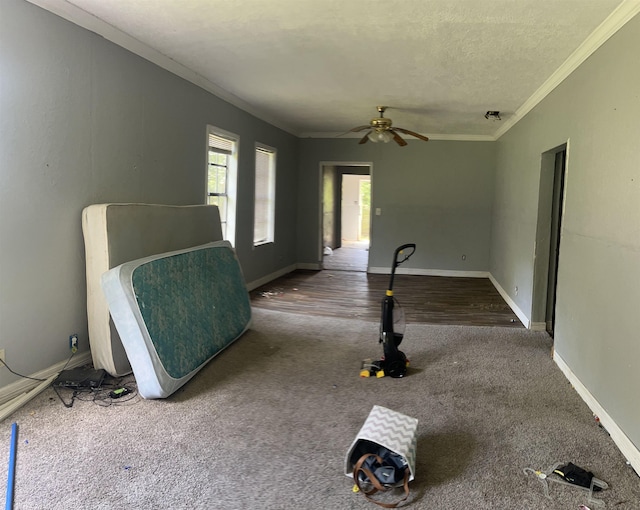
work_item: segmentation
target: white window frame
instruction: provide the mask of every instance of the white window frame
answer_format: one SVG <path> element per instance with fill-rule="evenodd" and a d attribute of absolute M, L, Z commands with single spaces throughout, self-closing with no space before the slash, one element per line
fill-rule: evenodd
<path fill-rule="evenodd" d="M 210 135 L 228 140 L 231 144 L 231 148 L 228 154 L 225 150 L 219 149 L 214 149 L 214 152 L 227 154 L 227 165 L 226 188 L 225 193 L 227 205 L 226 211 L 221 211 L 221 224 L 224 239 L 228 240 L 235 247 L 236 223 L 237 197 L 237 176 L 239 144 L 240 140 L 239 136 L 235 134 L 211 125 L 207 125 L 206 136 L 206 160 L 205 183 L 205 204 L 209 204 L 211 195 L 209 188 L 209 153 L 212 148 L 210 144 Z M 227 221 L 222 221 L 225 216 Z"/>
<path fill-rule="evenodd" d="M 254 247 L 275 242 L 275 218 L 276 196 L 276 170 L 277 152 L 275 148 L 259 143 L 255 143 L 255 155 L 256 159 L 255 166 L 254 197 L 254 239 L 253 243 Z M 259 163 L 259 158 L 265 155 L 269 155 L 267 168 L 263 168 Z M 260 175 L 260 172 L 266 172 L 266 175 Z M 266 185 L 259 185 L 266 181 Z"/>

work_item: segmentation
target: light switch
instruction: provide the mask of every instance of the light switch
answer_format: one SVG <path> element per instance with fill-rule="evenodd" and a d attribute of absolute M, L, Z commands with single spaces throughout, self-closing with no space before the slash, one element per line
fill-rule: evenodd
<path fill-rule="evenodd" d="M 381 214 L 381 208 L 376 208 L 375 211 L 376 216 L 380 216 Z"/>

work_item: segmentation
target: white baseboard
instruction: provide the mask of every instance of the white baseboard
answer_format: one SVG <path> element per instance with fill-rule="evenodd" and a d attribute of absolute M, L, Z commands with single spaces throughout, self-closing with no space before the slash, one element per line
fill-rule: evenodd
<path fill-rule="evenodd" d="M 586 387 L 582 383 L 558 353 L 554 352 L 553 358 L 555 362 L 580 396 L 599 420 L 614 442 L 638 475 L 640 475 L 640 451 L 618 426 L 613 419 L 599 403 Z"/>
<path fill-rule="evenodd" d="M 501 286 L 493 276 L 492 274 L 489 274 L 489 278 L 492 283 L 496 289 L 500 294 L 525 327 L 529 329 L 533 329 L 532 324 L 530 320 L 526 315 L 511 298 L 505 290 Z"/>
<path fill-rule="evenodd" d="M 246 287 L 249 292 L 278 278 L 293 271 L 298 267 L 294 264 L 283 268 L 275 272 L 265 276 L 257 280 L 247 283 Z"/>
<path fill-rule="evenodd" d="M 27 379 L 21 378 L 21 379 L 0 389 L 0 405 L 1 405 L 29 391 L 38 386 L 41 382 L 31 379 Z M 33 374 L 29 374 L 31 378 L 45 380 L 60 372 L 65 366 L 67 362 L 66 360 Z M 86 351 L 81 353 L 74 355 L 66 368 L 70 369 L 90 363 L 92 360 L 90 351 Z"/>
<path fill-rule="evenodd" d="M 43 380 L 35 387 L 29 391 L 22 394 L 10 400 L 1 406 L 0 407 L 0 422 L 12 415 L 17 410 L 49 387 L 57 377 L 56 373 L 47 379 Z"/>
<path fill-rule="evenodd" d="M 311 270 L 321 270 L 321 264 L 317 263 L 299 263 L 297 264 L 296 265 L 296 269 Z"/>
<path fill-rule="evenodd" d="M 431 276 L 461 277 L 485 278 L 489 277 L 489 273 L 485 271 L 469 271 L 447 270 L 427 269 L 405 268 L 396 268 L 396 274 Z M 391 267 L 369 267 L 367 272 L 375 274 L 391 274 Z"/>

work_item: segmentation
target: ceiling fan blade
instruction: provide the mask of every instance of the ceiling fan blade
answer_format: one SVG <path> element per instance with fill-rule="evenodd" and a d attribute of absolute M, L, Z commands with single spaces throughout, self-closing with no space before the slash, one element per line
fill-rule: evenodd
<path fill-rule="evenodd" d="M 394 129 L 403 133 L 408 134 L 424 141 L 429 141 L 429 138 L 427 137 L 412 131 L 403 128 L 395 127 Z"/>
<path fill-rule="evenodd" d="M 372 126 L 368 125 L 364 125 L 362 126 L 356 127 L 350 130 L 349 132 L 356 132 L 361 131 L 365 129 L 368 129 Z"/>
<path fill-rule="evenodd" d="M 371 133 L 369 132 L 357 143 L 362 144 L 366 143 L 369 140 L 368 135 Z"/>
<path fill-rule="evenodd" d="M 401 137 L 392 129 L 387 130 L 392 133 L 394 141 L 395 141 L 401 146 L 406 146 L 407 144 L 407 142 Z"/>

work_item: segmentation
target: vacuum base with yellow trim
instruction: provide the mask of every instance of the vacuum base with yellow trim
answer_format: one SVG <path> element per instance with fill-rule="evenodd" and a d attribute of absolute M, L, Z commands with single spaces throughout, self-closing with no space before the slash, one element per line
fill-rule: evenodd
<path fill-rule="evenodd" d="M 362 361 L 360 372 L 360 377 L 366 378 L 371 377 L 381 378 L 388 375 L 385 371 L 385 358 L 378 360 L 374 361 L 370 359 L 366 359 Z M 409 361 L 402 352 L 403 358 L 404 356 L 405 368 L 409 368 Z M 387 371 L 390 369 L 387 367 Z"/>

